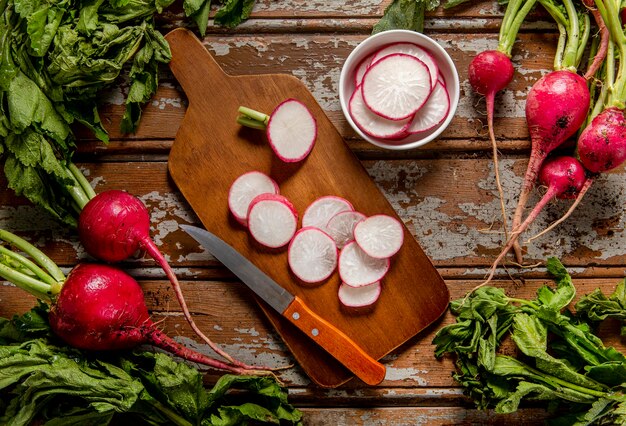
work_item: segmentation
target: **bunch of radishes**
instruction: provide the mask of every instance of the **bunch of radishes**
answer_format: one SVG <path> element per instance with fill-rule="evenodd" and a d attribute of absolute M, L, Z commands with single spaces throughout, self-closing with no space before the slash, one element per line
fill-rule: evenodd
<path fill-rule="evenodd" d="M 450 110 L 450 100 L 445 81 L 433 56 L 428 50 L 414 43 L 402 42 L 385 45 L 362 60 L 354 71 L 354 79 L 355 91 L 351 94 L 348 106 L 350 116 L 357 126 L 365 133 L 373 137 L 393 141 L 398 141 L 410 136 L 428 132 L 438 127 L 446 118 Z"/>
<path fill-rule="evenodd" d="M 298 229 L 298 212 L 290 200 L 279 194 L 279 187 L 273 179 L 260 171 L 252 171 L 239 176 L 231 186 L 228 199 L 229 209 L 236 220 L 247 228 L 254 240 L 264 247 L 275 249 L 288 246 L 288 262 L 290 269 L 300 282 L 307 284 L 323 283 L 338 269 L 342 283 L 338 290 L 338 298 L 344 306 L 354 308 L 370 306 L 377 301 L 381 293 L 381 280 L 389 270 L 390 258 L 400 250 L 404 236 L 403 226 L 394 218 L 386 215 L 376 215 L 369 217 L 356 211 L 350 201 L 337 196 L 323 196 L 312 202 L 304 211 L 300 229 Z"/>

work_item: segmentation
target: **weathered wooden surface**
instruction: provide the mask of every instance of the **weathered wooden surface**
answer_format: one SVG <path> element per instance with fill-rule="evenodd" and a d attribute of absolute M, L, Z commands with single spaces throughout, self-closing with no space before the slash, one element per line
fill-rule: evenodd
<path fill-rule="evenodd" d="M 340 68 L 350 51 L 367 36 L 390 0 L 257 0 L 252 19 L 234 30 L 210 27 L 204 43 L 226 72 L 233 74 L 288 73 L 303 81 L 446 280 L 452 297 L 459 297 L 480 282 L 502 243 L 490 147 L 485 129 L 484 101 L 470 92 L 466 67 L 475 53 L 495 46 L 503 10 L 493 1 L 473 2 L 451 10 L 438 9 L 428 15 L 425 29 L 449 51 L 459 70 L 462 92 L 458 113 L 442 138 L 422 148 L 405 152 L 385 151 L 358 140 L 341 113 L 337 92 Z M 122 82 L 105 96 L 103 116 L 113 139 L 108 147 L 95 142 L 85 132 L 76 159 L 97 191 L 113 188 L 125 189 L 139 196 L 151 211 L 153 237 L 175 268 L 198 324 L 226 349 L 244 361 L 278 366 L 293 363 L 293 358 L 252 299 L 250 292 L 177 227 L 183 223 L 198 224 L 198 220 L 168 176 L 166 159 L 188 103 L 174 78 L 164 67 L 159 91 L 145 111 L 143 122 L 137 135 L 121 135 L 118 130 L 127 85 Z M 474 410 L 451 378 L 452 361 L 434 359 L 431 341 L 437 328 L 453 320 L 448 314 L 440 322 L 384 359 L 389 372 L 382 385 L 370 389 L 351 382 L 334 391 L 316 388 L 297 366 L 280 374 L 290 389 L 291 401 L 305 410 L 308 425 L 506 424 L 536 424 L 547 416 L 543 408 L 529 407 L 507 417 Z M 626 272 L 626 166 L 599 178 L 572 217 L 553 232 L 527 245 L 529 263 L 540 262 L 551 254 L 561 258 L 573 275 L 580 295 L 599 287 L 609 291 Z M 557 32 L 540 10 L 522 29 L 512 54 L 517 73 L 511 85 L 497 98 L 496 123 L 508 212 L 512 214 L 528 155 L 528 133 L 523 115 L 525 95 L 533 81 L 551 68 Z M 65 229 L 5 189 L 0 192 L 0 227 L 18 232 L 39 246 L 67 270 L 86 256 L 72 230 Z M 155 319 L 164 321 L 164 329 L 185 343 L 207 352 L 207 348 L 197 344 L 180 314 L 169 286 L 151 260 L 140 256 L 123 264 L 143 285 Z M 543 267 L 521 269 L 511 266 L 498 269 L 499 284 L 518 296 L 529 297 L 547 278 Z M 6 316 L 29 309 L 34 302 L 15 287 L 4 284 L 0 289 L 0 315 Z M 552 203 L 525 235 L 532 236 L 566 211 L 568 202 Z M 164 30 L 185 24 L 180 10 L 173 9 L 157 20 Z M 624 349 L 615 323 L 602 330 L 607 343 Z M 218 376 L 212 371 L 206 374 L 208 384 Z M 6 182 L 0 177 L 0 188 L 6 188 Z"/>

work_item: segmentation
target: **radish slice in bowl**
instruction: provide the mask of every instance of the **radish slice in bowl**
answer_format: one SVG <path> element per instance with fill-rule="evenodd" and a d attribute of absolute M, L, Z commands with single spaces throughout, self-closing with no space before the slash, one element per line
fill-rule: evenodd
<path fill-rule="evenodd" d="M 333 239 L 323 231 L 317 228 L 310 227 L 306 227 L 301 229 L 296 233 L 289 246 L 288 253 L 288 261 L 291 271 L 302 281 L 308 283 L 317 283 L 325 280 L 336 270 L 338 255 L 337 248 Z"/>
<path fill-rule="evenodd" d="M 449 113 L 450 107 L 450 101 L 448 93 L 444 85 L 439 81 L 437 81 L 431 95 L 424 106 L 417 112 L 406 129 L 407 133 L 416 133 L 429 131 L 442 123 Z"/>
<path fill-rule="evenodd" d="M 376 54 L 370 54 L 370 55 L 363 59 L 358 65 L 354 74 L 355 83 L 355 87 L 360 85 L 362 81 L 364 75 L 367 70 L 371 64 L 372 60 L 375 55 Z"/>
<path fill-rule="evenodd" d="M 356 224 L 366 218 L 364 214 L 354 211 L 345 211 L 337 214 L 331 218 L 326 226 L 326 230 L 333 239 L 340 250 L 342 248 L 348 243 L 354 240 L 354 228 Z"/>
<path fill-rule="evenodd" d="M 273 194 L 261 194 L 254 198 L 250 204 L 247 216 L 248 228 L 253 238 L 259 243 L 270 248 L 277 248 L 282 247 L 290 242 L 296 231 L 298 218 L 297 211 L 289 200 L 281 195 Z"/>
<path fill-rule="evenodd" d="M 408 135 L 407 130 L 413 117 L 412 116 L 403 120 L 389 120 L 373 112 L 365 103 L 362 93 L 361 86 L 358 86 L 352 96 L 349 103 L 349 113 L 354 121 L 363 131 L 371 136 L 381 138 L 399 138 Z"/>
<path fill-rule="evenodd" d="M 355 241 L 362 250 L 368 255 L 374 258 L 381 259 L 389 258 L 398 252 L 403 244 L 404 234 L 403 226 L 399 221 L 392 217 L 387 215 L 374 215 L 358 223 L 355 227 L 354 231 Z"/>
<path fill-rule="evenodd" d="M 379 259 L 369 256 L 354 242 L 350 242 L 340 252 L 338 265 L 340 278 L 346 284 L 355 287 L 364 286 L 379 281 L 385 276 L 389 269 L 390 263 L 389 259 Z"/>
<path fill-rule="evenodd" d="M 403 42 L 397 42 L 389 45 L 377 51 L 371 61 L 372 64 L 385 57 L 397 53 L 401 53 L 413 56 L 423 62 L 428 68 L 431 80 L 431 87 L 434 87 L 439 73 L 439 68 L 432 55 L 425 49 L 413 43 Z"/>
<path fill-rule="evenodd" d="M 354 308 L 361 308 L 370 306 L 378 300 L 380 296 L 382 288 L 380 281 L 379 281 L 360 287 L 354 287 L 341 282 L 338 292 L 338 297 L 340 301 L 344 306 Z"/>
<path fill-rule="evenodd" d="M 238 222 L 245 226 L 247 222 L 247 215 L 249 206 L 252 200 L 257 196 L 264 193 L 279 194 L 279 188 L 276 182 L 268 176 L 258 171 L 250 171 L 238 177 L 233 183 L 230 188 L 228 198 L 228 203 L 229 209 Z"/>
<path fill-rule="evenodd" d="M 402 120 L 411 116 L 422 107 L 430 95 L 432 88 L 430 74 L 427 66 L 421 61 L 413 56 L 401 53 L 396 53 L 384 57 L 371 65 L 363 77 L 361 88 L 366 105 L 375 113 L 390 120 Z"/>
<path fill-rule="evenodd" d="M 315 227 L 324 230 L 330 219 L 337 214 L 344 211 L 355 211 L 351 203 L 345 199 L 337 196 L 323 196 L 313 201 L 306 209 L 302 218 L 302 227 Z"/>

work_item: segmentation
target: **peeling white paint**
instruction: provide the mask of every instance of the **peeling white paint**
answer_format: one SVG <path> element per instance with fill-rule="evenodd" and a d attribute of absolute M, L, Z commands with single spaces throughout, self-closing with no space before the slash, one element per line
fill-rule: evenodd
<path fill-rule="evenodd" d="M 422 376 L 428 373 L 422 370 L 411 368 L 399 368 L 388 365 L 386 367 L 386 373 L 385 380 L 392 381 L 412 381 L 416 382 L 420 386 L 428 386 L 428 381 Z"/>

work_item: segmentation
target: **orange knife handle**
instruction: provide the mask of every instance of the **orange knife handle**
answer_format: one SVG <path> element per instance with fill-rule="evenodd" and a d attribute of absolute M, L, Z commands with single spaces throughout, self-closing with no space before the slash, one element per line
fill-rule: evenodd
<path fill-rule="evenodd" d="M 385 377 L 386 371 L 385 366 L 370 356 L 348 336 L 312 311 L 301 299 L 296 297 L 283 313 L 286 318 L 323 348 L 336 359 L 364 382 L 370 385 L 378 385 Z"/>

